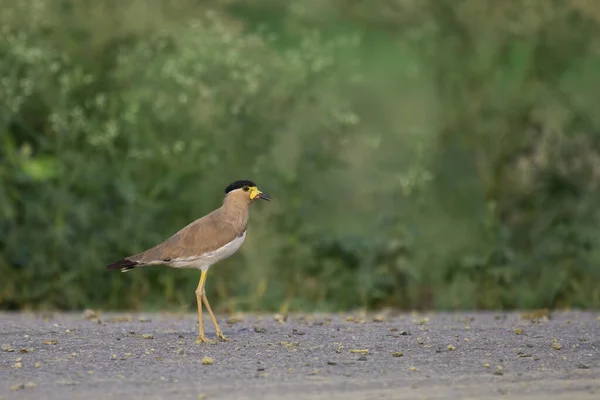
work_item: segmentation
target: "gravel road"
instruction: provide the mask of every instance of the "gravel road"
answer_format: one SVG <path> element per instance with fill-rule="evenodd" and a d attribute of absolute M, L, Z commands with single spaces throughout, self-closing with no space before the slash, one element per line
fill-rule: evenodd
<path fill-rule="evenodd" d="M 487 399 L 494 398 L 553 399 L 600 399 L 600 313 L 587 312 L 527 313 L 453 313 L 321 314 L 289 315 L 286 319 L 272 315 L 236 315 L 219 318 L 222 331 L 233 341 L 195 345 L 196 330 L 195 314 L 100 314 L 89 311 L 85 313 L 0 313 L 0 399 L 224 399 L 449 399 L 456 398 Z M 210 320 L 206 317 L 207 336 L 215 336 Z"/>

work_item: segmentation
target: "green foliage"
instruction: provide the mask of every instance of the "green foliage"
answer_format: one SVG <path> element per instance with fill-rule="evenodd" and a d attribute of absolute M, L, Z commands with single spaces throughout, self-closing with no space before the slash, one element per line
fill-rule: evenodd
<path fill-rule="evenodd" d="M 335 2 L 214 1 L 210 9 L 194 1 L 141 3 L 137 2 L 5 2 L 0 25 L 0 308 L 190 308 L 199 273 L 151 267 L 126 274 L 104 272 L 103 265 L 153 245 L 220 204 L 225 185 L 236 179 L 254 179 L 275 201 L 253 205 L 249 235 L 240 253 L 211 269 L 207 291 L 219 309 L 346 309 L 359 306 L 445 309 L 539 307 L 600 307 L 598 202 L 600 118 L 594 109 L 600 98 L 600 6 L 584 2 L 462 0 Z"/>

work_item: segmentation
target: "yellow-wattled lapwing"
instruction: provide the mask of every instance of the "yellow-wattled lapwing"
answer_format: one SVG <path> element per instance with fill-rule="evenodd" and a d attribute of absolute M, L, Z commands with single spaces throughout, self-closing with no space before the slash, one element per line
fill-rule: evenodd
<path fill-rule="evenodd" d="M 195 292 L 197 301 L 199 332 L 197 342 L 211 342 L 204 335 L 202 312 L 202 303 L 206 308 L 215 327 L 217 337 L 222 340 L 226 340 L 215 318 L 205 293 L 205 285 L 208 269 L 216 263 L 234 254 L 241 246 L 245 239 L 250 205 L 258 199 L 270 200 L 270 198 L 259 190 L 254 182 L 247 180 L 240 180 L 232 183 L 225 189 L 225 197 L 221 207 L 191 223 L 163 242 L 143 252 L 112 263 L 106 267 L 109 271 L 119 269 L 123 272 L 140 267 L 151 265 L 164 265 L 175 268 L 193 268 L 201 270 L 200 280 Z"/>

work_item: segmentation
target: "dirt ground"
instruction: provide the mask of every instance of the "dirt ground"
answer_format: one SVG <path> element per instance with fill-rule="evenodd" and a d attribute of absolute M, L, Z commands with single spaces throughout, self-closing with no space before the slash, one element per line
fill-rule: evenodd
<path fill-rule="evenodd" d="M 197 326 L 195 314 L 104 314 L 88 313 L 0 313 L 0 399 L 249 399 L 488 399 L 492 398 L 547 399 L 600 399 L 600 313 L 587 312 L 533 313 L 459 313 L 311 314 L 282 316 L 266 315 L 235 315 L 218 318 L 224 333 L 232 341 L 213 344 L 194 344 Z M 207 317 L 204 323 L 210 338 L 215 334 Z"/>

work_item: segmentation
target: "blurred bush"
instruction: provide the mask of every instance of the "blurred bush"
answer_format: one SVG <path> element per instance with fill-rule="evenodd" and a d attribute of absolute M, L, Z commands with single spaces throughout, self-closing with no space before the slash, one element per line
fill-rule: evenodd
<path fill-rule="evenodd" d="M 166 308 L 186 310 L 193 305 L 198 273 L 152 267 L 125 275 L 104 272 L 103 265 L 156 244 L 189 222 L 221 204 L 224 186 L 236 179 L 252 179 L 276 201 L 253 206 L 248 239 L 239 253 L 211 270 L 207 291 L 220 310 L 313 309 L 327 310 L 384 307 L 454 309 L 473 308 L 600 307 L 598 202 L 600 121 L 596 108 L 600 98 L 600 5 L 587 1 L 398 0 L 317 2 L 313 0 L 292 2 L 227 0 L 166 2 L 0 1 L 0 276 L 0 308 Z"/>

